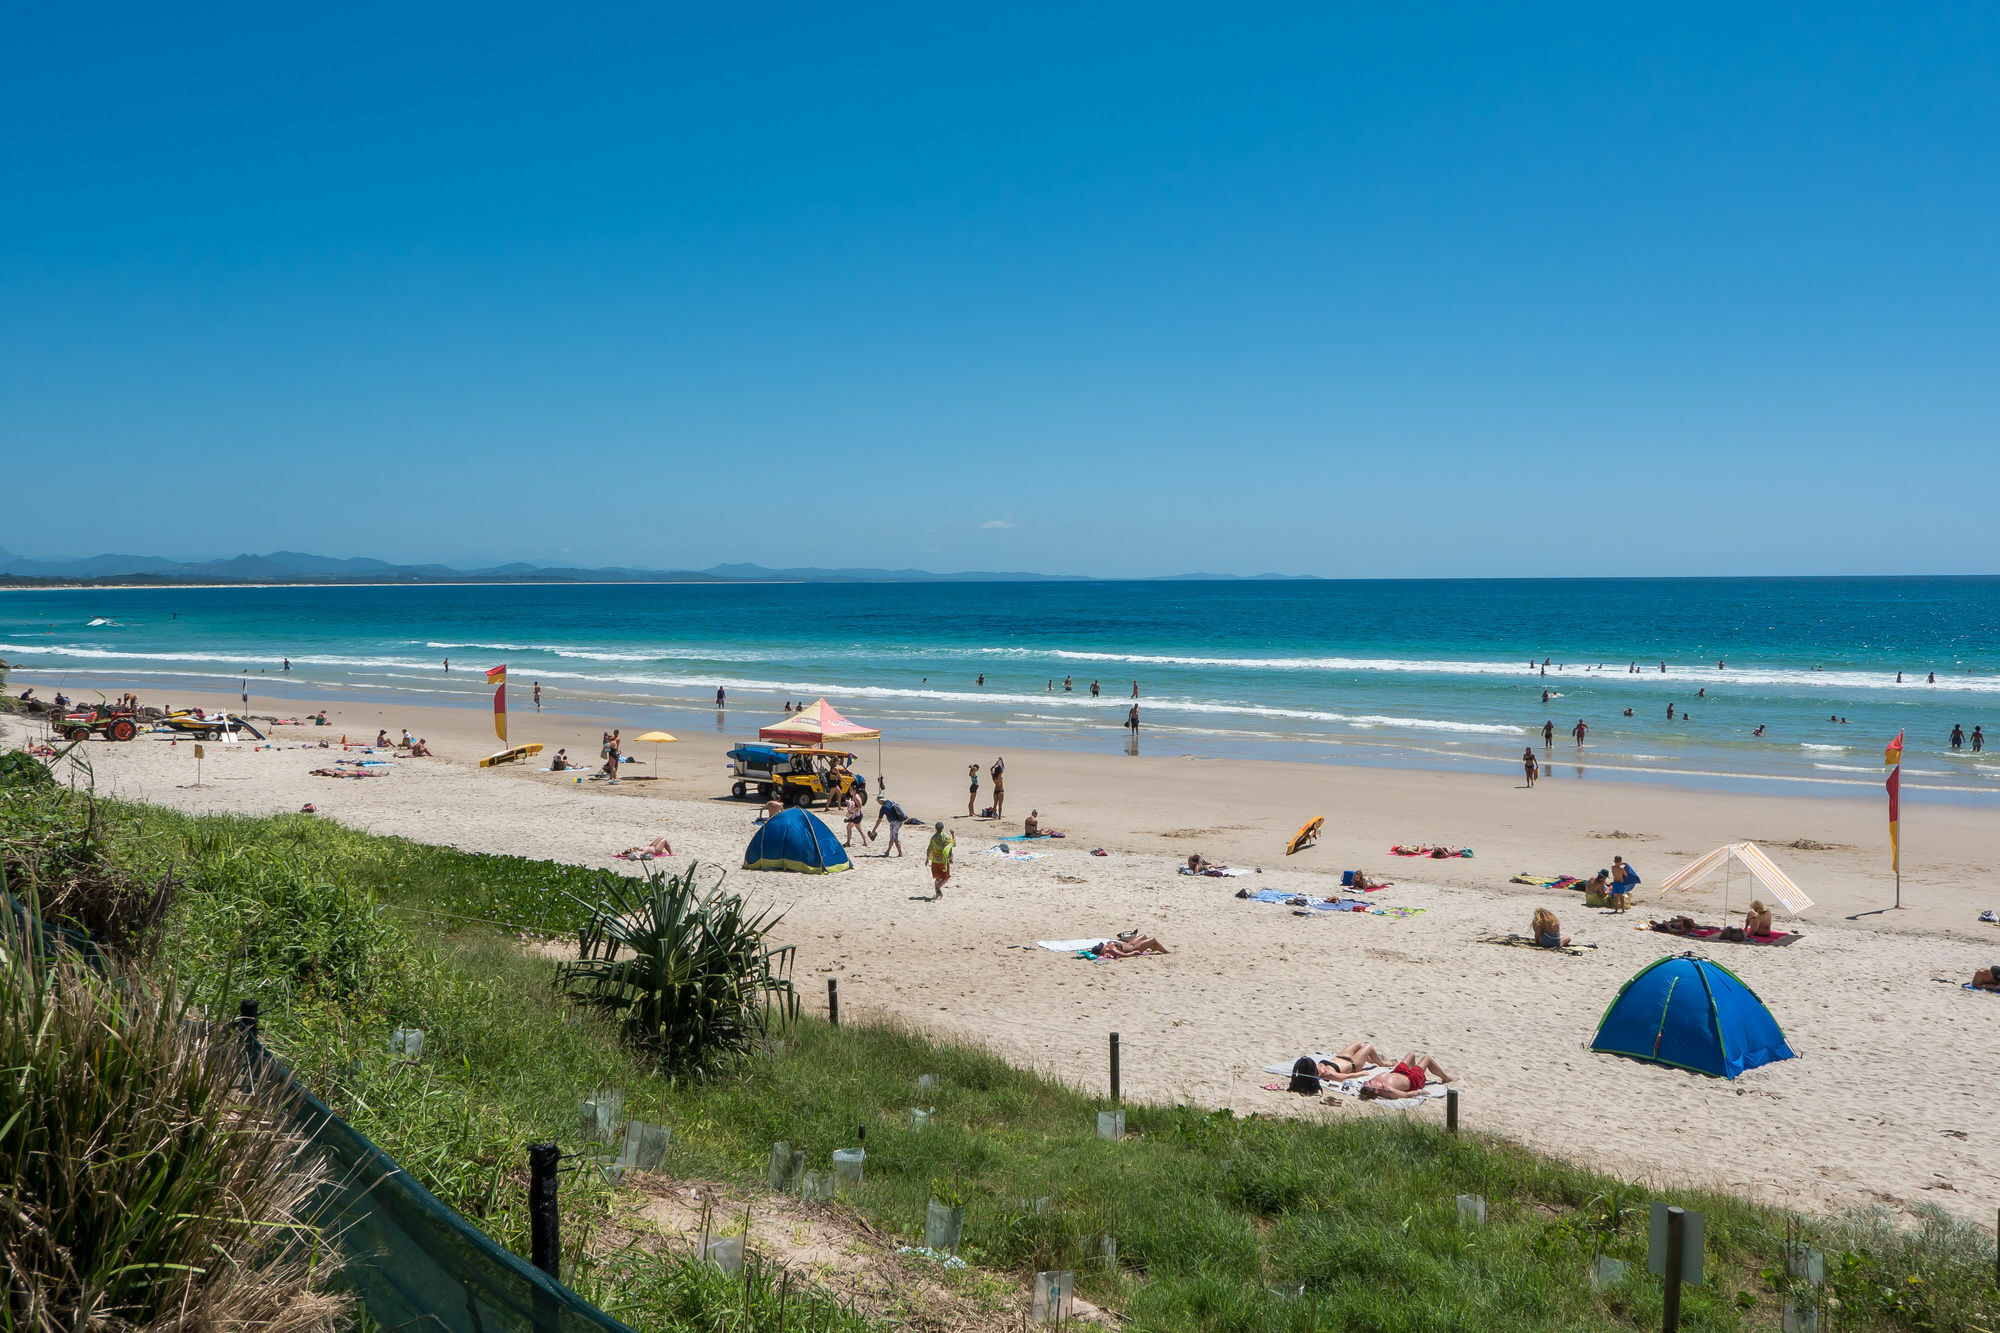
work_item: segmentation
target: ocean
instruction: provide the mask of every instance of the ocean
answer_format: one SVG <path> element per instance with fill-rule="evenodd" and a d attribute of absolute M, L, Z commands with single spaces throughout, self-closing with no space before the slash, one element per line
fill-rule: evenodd
<path fill-rule="evenodd" d="M 1971 801 L 2000 796 L 2000 753 L 1948 748 L 1949 733 L 1999 722 L 2000 578 L 1957 578 L 400 586 L 26 590 L 0 594 L 0 657 L 79 696 L 132 689 L 150 702 L 170 702 L 177 689 L 236 690 L 245 673 L 261 700 L 403 696 L 421 704 L 489 707 L 483 670 L 505 662 L 517 719 L 536 680 L 550 706 L 745 737 L 789 701 L 821 698 L 896 738 L 952 741 L 972 726 L 1008 728 L 1011 743 L 1113 751 L 1385 764 L 1510 774 L 1548 721 L 1556 730 L 1551 780 L 1632 779 L 1842 795 L 1881 787 L 1883 744 L 1906 730 L 1905 787 Z M 1136 680 L 1141 726 L 1125 728 Z M 716 688 L 729 691 L 728 716 L 714 715 Z M 1589 726 L 1580 752 L 1569 733 L 1579 719 Z"/>

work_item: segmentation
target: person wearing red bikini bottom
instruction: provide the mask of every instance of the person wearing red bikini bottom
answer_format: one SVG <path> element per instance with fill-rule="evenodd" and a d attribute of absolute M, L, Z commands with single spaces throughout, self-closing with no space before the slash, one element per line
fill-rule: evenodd
<path fill-rule="evenodd" d="M 1406 1099 L 1422 1095 L 1428 1082 L 1448 1083 L 1453 1078 L 1434 1057 L 1412 1051 L 1391 1070 L 1371 1078 L 1362 1088 L 1362 1096 L 1387 1099 Z"/>

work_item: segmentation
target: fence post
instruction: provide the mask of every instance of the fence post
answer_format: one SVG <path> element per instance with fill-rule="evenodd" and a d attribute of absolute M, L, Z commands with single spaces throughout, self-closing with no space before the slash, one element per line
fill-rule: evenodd
<path fill-rule="evenodd" d="M 551 1277 L 560 1280 L 560 1247 L 557 1174 L 560 1155 L 558 1145 L 552 1142 L 531 1145 L 529 1149 L 530 1178 L 529 1207 L 531 1226 L 531 1263 Z"/>
<path fill-rule="evenodd" d="M 1446 1127 L 1449 1133 L 1457 1134 L 1459 1129 L 1459 1091 L 1455 1089 L 1448 1089 L 1446 1093 Z"/>
<path fill-rule="evenodd" d="M 1677 1333 L 1680 1317 L 1685 1215 L 1683 1208 L 1671 1205 L 1667 1210 L 1666 1272 L 1663 1305 L 1663 1333 Z"/>
<path fill-rule="evenodd" d="M 1118 1032 L 1111 1032 L 1109 1038 L 1109 1065 L 1111 1098 L 1115 1103 L 1121 1099 L 1120 1076 L 1120 1038 Z"/>
<path fill-rule="evenodd" d="M 828 989 L 828 1008 L 830 1025 L 835 1027 L 839 1027 L 839 1005 L 837 983 L 837 979 L 829 978 L 827 983 Z"/>

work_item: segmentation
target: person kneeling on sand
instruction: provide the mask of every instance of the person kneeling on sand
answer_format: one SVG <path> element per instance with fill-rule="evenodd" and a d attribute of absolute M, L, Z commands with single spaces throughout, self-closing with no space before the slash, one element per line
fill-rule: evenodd
<path fill-rule="evenodd" d="M 562 772 L 572 767 L 567 757 L 565 749 L 559 748 L 551 762 L 550 771 L 555 772 Z"/>
<path fill-rule="evenodd" d="M 1976 969 L 1971 983 L 1974 988 L 1983 990 L 2000 991 L 2000 965 Z"/>
<path fill-rule="evenodd" d="M 1747 937 L 1768 938 L 1773 934 L 1773 916 L 1771 910 L 1759 900 L 1753 900 L 1745 915 L 1744 933 Z"/>
<path fill-rule="evenodd" d="M 409 752 L 411 757 L 434 757 L 428 748 L 427 741 L 422 738 L 417 738 L 410 742 Z"/>
<path fill-rule="evenodd" d="M 1553 912 L 1546 908 L 1536 908 L 1531 920 L 1531 936 L 1535 945 L 1545 948 L 1557 948 L 1567 946 L 1571 941 L 1562 935 L 1559 920 Z"/>
<path fill-rule="evenodd" d="M 376 747 L 387 748 L 391 747 L 391 743 L 386 729 L 380 729 L 375 742 Z"/>
<path fill-rule="evenodd" d="M 1152 954 L 1167 955 L 1170 951 L 1157 939 L 1134 931 L 1121 935 L 1118 939 L 1105 941 L 1091 951 L 1101 958 L 1120 959 Z"/>
<path fill-rule="evenodd" d="M 1398 1100 L 1421 1095 L 1428 1082 L 1449 1083 L 1452 1077 L 1433 1056 L 1411 1052 L 1391 1070 L 1369 1079 L 1362 1087 L 1362 1096 Z"/>

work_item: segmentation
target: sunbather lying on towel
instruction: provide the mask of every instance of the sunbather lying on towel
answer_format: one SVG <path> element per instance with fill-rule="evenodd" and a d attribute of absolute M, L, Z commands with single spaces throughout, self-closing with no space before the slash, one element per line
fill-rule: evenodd
<path fill-rule="evenodd" d="M 643 846 L 630 847 L 613 855 L 623 859 L 639 859 L 643 857 L 650 857 L 656 859 L 672 855 L 672 849 L 666 836 L 662 835 Z"/>
<path fill-rule="evenodd" d="M 1100 958 L 1119 959 L 1141 956 L 1149 953 L 1164 955 L 1171 952 L 1156 938 L 1133 932 L 1119 938 L 1106 941 L 1092 951 Z"/>
<path fill-rule="evenodd" d="M 1358 891 L 1374 891 L 1386 886 L 1387 882 L 1374 879 L 1366 875 L 1364 871 L 1356 870 L 1352 872 L 1351 886 Z"/>
<path fill-rule="evenodd" d="M 1369 1079 L 1362 1087 L 1362 1096 L 1396 1100 L 1420 1096 L 1428 1082 L 1449 1083 L 1452 1077 L 1433 1056 L 1411 1052 L 1391 1070 Z"/>
<path fill-rule="evenodd" d="M 1318 1076 L 1324 1080 L 1335 1081 L 1353 1076 L 1369 1066 L 1387 1065 L 1387 1061 L 1372 1043 L 1356 1042 L 1347 1046 L 1330 1059 L 1323 1059 L 1318 1062 Z"/>
<path fill-rule="evenodd" d="M 1976 969 L 1971 985 L 1977 989 L 2000 991 L 2000 965 Z"/>

